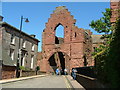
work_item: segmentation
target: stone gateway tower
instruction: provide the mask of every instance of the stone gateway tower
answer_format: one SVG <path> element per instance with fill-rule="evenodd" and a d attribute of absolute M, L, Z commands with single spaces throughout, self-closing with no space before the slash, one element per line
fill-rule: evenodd
<path fill-rule="evenodd" d="M 42 58 L 40 62 L 40 70 L 42 71 L 49 72 L 53 72 L 57 69 L 55 68 L 59 68 L 63 70 L 66 68 L 70 73 L 71 71 L 71 69 L 75 67 L 91 66 L 93 62 L 92 61 L 91 55 L 92 47 L 92 41 L 91 34 L 90 30 L 85 30 L 76 26 L 75 25 L 76 21 L 70 13 L 66 8 L 65 6 L 59 6 L 61 7 L 56 7 L 56 9 L 48 20 L 47 24 L 46 22 L 46 27 L 43 32 L 42 39 Z M 64 28 L 64 38 L 60 38 L 55 36 L 56 28 L 60 25 L 62 25 Z"/>

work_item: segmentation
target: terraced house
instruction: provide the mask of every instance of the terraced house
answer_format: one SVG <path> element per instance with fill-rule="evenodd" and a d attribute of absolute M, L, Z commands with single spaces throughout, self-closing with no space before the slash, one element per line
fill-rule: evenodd
<path fill-rule="evenodd" d="M 21 66 L 29 70 L 34 70 L 36 66 L 37 61 L 36 56 L 36 55 L 38 51 L 38 44 L 39 40 L 35 38 L 35 35 L 29 35 L 23 32 L 22 31 L 20 36 L 20 30 L 14 27 L 7 23 L 2 21 L 3 17 L 1 15 L 0 17 L 0 71 L 1 75 L 0 79 L 10 78 L 14 78 L 16 75 L 16 71 L 17 61 L 19 58 L 19 66 Z M 21 52 L 19 53 L 20 55 L 18 59 L 18 52 Z M 20 41 L 20 50 L 19 47 L 19 39 Z"/>

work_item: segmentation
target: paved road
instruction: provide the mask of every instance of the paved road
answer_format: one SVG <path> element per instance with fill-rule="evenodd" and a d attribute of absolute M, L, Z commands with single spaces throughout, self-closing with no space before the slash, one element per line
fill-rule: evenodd
<path fill-rule="evenodd" d="M 32 79 L 25 80 L 14 82 L 2 84 L 2 88 L 70 88 L 70 86 L 65 77 L 66 76 L 58 76 L 52 75 L 54 76 L 50 75 L 52 76 L 41 77 Z"/>

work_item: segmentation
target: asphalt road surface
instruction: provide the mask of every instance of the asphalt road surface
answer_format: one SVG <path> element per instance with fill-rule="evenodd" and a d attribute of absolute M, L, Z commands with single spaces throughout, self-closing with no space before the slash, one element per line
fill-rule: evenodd
<path fill-rule="evenodd" d="M 2 88 L 71 88 L 71 87 L 66 78 L 64 77 L 66 76 L 58 76 L 53 75 L 49 76 L 42 77 L 31 79 L 19 81 L 8 83 L 2 84 Z"/>

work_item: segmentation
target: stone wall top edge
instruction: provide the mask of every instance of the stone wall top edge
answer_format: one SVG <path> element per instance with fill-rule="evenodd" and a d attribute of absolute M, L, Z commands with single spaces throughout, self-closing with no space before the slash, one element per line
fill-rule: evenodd
<path fill-rule="evenodd" d="M 110 0 L 110 2 L 120 2 L 120 0 Z"/>

